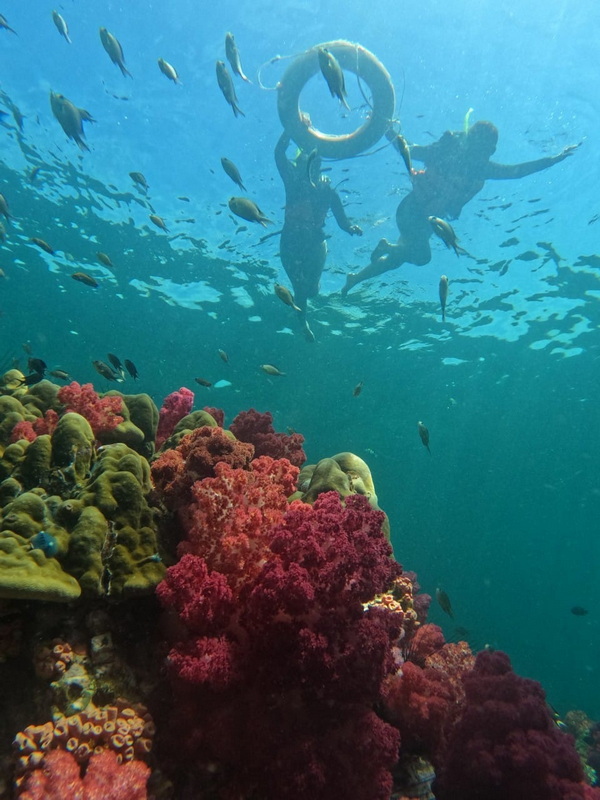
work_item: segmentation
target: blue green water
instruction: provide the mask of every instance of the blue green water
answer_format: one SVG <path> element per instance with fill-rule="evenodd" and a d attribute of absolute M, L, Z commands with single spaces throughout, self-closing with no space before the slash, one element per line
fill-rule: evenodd
<path fill-rule="evenodd" d="M 72 46 L 57 35 L 47 3 L 6 4 L 2 11 L 19 36 L 0 30 L 0 107 L 8 112 L 1 125 L 0 186 L 13 214 L 0 255 L 0 358 L 25 362 L 24 341 L 52 368 L 61 367 L 79 381 L 109 389 L 90 364 L 112 352 L 136 362 L 141 380 L 124 384 L 123 391 L 147 391 L 157 400 L 183 384 L 196 391 L 196 404 L 224 407 L 228 419 L 249 406 L 273 412 L 277 429 L 303 432 L 310 462 L 348 449 L 368 460 L 381 504 L 390 516 L 395 554 L 431 594 L 441 585 L 453 599 L 454 624 L 434 604 L 430 618 L 456 639 L 455 625 L 466 628 L 472 646 L 506 649 L 519 672 L 541 680 L 557 709 L 581 708 L 600 718 L 599 451 L 600 272 L 589 257 L 600 250 L 597 189 L 599 116 L 594 68 L 600 11 L 592 1 L 547 3 L 429 2 L 418 7 L 382 0 L 374 9 L 343 2 L 220 3 L 208 13 L 191 0 L 159 3 L 97 1 L 56 6 L 69 24 Z M 272 294 L 275 280 L 289 285 L 278 260 L 278 237 L 259 243 L 264 230 L 250 224 L 240 233 L 224 205 L 237 190 L 220 168 L 221 155 L 239 166 L 249 195 L 280 228 L 285 197 L 271 154 L 281 131 L 274 92 L 258 88 L 256 71 L 276 55 L 290 56 L 337 37 L 358 41 L 382 60 L 396 85 L 398 117 L 408 141 L 427 144 L 448 128 L 460 129 L 467 110 L 498 125 L 501 137 L 495 159 L 507 163 L 537 159 L 583 140 L 577 154 L 554 168 L 518 181 L 490 182 L 454 224 L 462 244 L 477 260 L 456 256 L 435 241 L 430 265 L 404 268 L 358 287 L 343 303 L 339 293 L 345 272 L 365 265 L 380 236 L 396 239 L 395 208 L 410 187 L 404 168 L 390 147 L 356 160 L 332 163 L 331 173 L 352 218 L 365 230 L 362 240 L 347 237 L 328 221 L 329 268 L 309 314 L 316 341 L 309 344 L 296 329 L 294 313 Z M 214 67 L 229 29 L 234 32 L 251 85 L 235 82 L 244 118 L 235 119 L 217 88 Z M 49 90 L 59 91 L 98 120 L 85 126 L 90 152 L 80 153 L 51 116 Z M 306 101 L 319 124 L 345 127 L 338 107 L 315 77 Z M 120 38 L 132 79 L 122 76 L 99 44 L 100 25 Z M 451 278 L 447 323 L 439 315 L 437 287 L 441 273 Z M 172 85 L 157 69 L 158 56 L 176 66 L 183 85 Z M 284 71 L 279 62 L 262 69 L 263 84 L 273 87 Z M 128 172 L 141 170 L 151 185 L 147 197 L 132 186 Z M 96 291 L 70 279 L 77 269 L 93 275 L 100 284 Z M 420 444 L 416 423 L 423 419 L 431 433 L 431 456 Z M 35 235 L 51 243 L 57 254 L 48 257 L 28 241 Z M 271 379 L 257 368 L 262 363 L 276 364 L 287 375 Z M 193 382 L 197 376 L 231 385 L 204 390 Z M 151 209 L 167 221 L 168 235 L 147 220 Z M 13 103 L 25 117 L 21 132 L 9 111 Z M 99 265 L 96 251 L 111 255 L 113 271 Z M 551 244 L 560 257 L 552 260 L 541 243 Z M 573 605 L 588 609 L 586 617 L 571 614 Z M 33 166 L 43 167 L 33 183 L 28 179 Z M 219 358 L 219 347 L 230 355 L 228 365 Z M 530 250 L 537 254 L 531 261 L 517 258 Z M 351 391 L 363 380 L 360 397 Z"/>

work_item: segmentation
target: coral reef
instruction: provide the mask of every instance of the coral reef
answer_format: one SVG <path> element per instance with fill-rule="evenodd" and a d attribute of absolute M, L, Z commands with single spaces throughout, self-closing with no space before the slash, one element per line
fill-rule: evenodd
<path fill-rule="evenodd" d="M 230 426 L 231 431 L 239 441 L 251 443 L 254 447 L 256 456 L 269 456 L 275 459 L 285 458 L 299 468 L 306 460 L 306 455 L 302 447 L 305 438 L 299 433 L 288 434 L 276 433 L 273 426 L 273 418 L 271 412 L 261 413 L 253 409 L 238 413 Z"/>

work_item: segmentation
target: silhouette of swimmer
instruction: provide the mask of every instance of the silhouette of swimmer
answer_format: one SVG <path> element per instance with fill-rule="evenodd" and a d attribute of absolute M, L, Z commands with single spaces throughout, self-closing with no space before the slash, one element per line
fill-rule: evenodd
<path fill-rule="evenodd" d="M 398 267 L 406 262 L 421 266 L 429 263 L 431 259 L 430 238 L 434 232 L 428 218 L 432 216 L 448 219 L 458 218 L 464 206 L 481 191 L 487 180 L 518 179 L 543 170 L 564 160 L 576 150 L 579 144 L 566 147 L 556 155 L 518 164 L 501 164 L 489 160 L 497 148 L 498 130 L 490 121 L 478 121 L 464 132 L 446 131 L 439 140 L 429 145 L 410 145 L 411 160 L 423 162 L 425 170 L 411 172 L 413 189 L 399 204 L 396 214 L 396 220 L 400 235 L 397 244 L 392 244 L 385 239 L 381 239 L 371 256 L 371 263 L 358 273 L 348 273 L 343 291 L 343 295 L 359 283 Z M 388 138 L 395 138 L 391 130 Z"/>
<path fill-rule="evenodd" d="M 280 241 L 280 255 L 283 266 L 292 284 L 295 304 L 299 308 L 304 332 L 309 340 L 315 339 L 306 319 L 307 299 L 318 295 L 320 278 L 326 262 L 327 246 L 324 226 L 327 215 L 330 210 L 340 228 L 351 235 L 363 235 L 359 226 L 353 225 L 347 217 L 340 198 L 327 177 L 321 175 L 321 160 L 314 150 L 311 154 L 301 152 L 295 160 L 287 160 L 286 151 L 290 143 L 290 138 L 284 131 L 277 144 L 275 150 L 275 162 L 284 184 L 286 197 L 285 218 Z"/>

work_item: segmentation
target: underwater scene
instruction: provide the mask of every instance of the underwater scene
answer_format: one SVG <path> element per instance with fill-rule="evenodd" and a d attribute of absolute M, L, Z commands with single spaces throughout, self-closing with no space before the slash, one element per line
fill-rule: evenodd
<path fill-rule="evenodd" d="M 5 0 L 0 15 L 0 799 L 309 800 L 600 800 L 600 234 L 597 36 L 600 8 L 589 0 L 425 3 L 294 0 L 220 3 Z"/>

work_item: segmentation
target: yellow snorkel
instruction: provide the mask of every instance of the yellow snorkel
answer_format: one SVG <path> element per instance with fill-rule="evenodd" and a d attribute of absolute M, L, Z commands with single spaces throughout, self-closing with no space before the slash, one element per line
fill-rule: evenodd
<path fill-rule="evenodd" d="M 473 108 L 469 108 L 464 118 L 464 133 L 467 134 L 470 126 L 470 117 L 474 110 Z"/>

